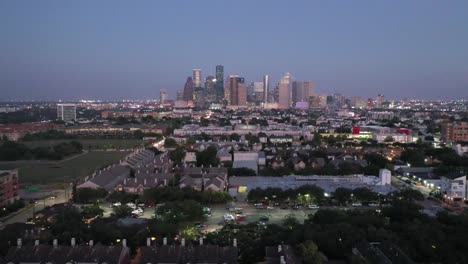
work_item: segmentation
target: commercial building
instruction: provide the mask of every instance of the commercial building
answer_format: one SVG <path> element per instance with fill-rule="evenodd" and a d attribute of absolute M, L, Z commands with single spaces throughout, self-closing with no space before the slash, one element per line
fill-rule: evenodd
<path fill-rule="evenodd" d="M 0 124 L 0 137 L 5 137 L 11 141 L 16 141 L 18 140 L 28 133 L 32 134 L 35 133 L 42 132 L 50 130 L 60 130 L 64 128 L 64 124 L 44 123 L 27 123 L 23 124 Z"/>
<path fill-rule="evenodd" d="M 186 101 L 193 101 L 194 85 L 194 83 L 192 77 L 188 77 L 184 86 L 183 96 L 183 100 Z"/>
<path fill-rule="evenodd" d="M 263 80 L 263 90 L 264 96 L 263 100 L 264 104 L 267 104 L 269 100 L 268 101 L 269 95 L 269 75 L 264 75 Z"/>
<path fill-rule="evenodd" d="M 257 173 L 258 173 L 259 159 L 259 153 L 257 152 L 252 152 L 243 151 L 239 152 L 234 152 L 233 164 L 233 168 L 246 168 L 251 169 Z"/>
<path fill-rule="evenodd" d="M 19 178 L 17 168 L 12 170 L 4 170 L 0 171 L 0 207 L 3 207 L 13 203 L 20 199 L 19 192 Z"/>
<path fill-rule="evenodd" d="M 287 109 L 291 107 L 292 99 L 291 83 L 292 79 L 291 75 L 288 71 L 287 73 L 285 73 L 283 77 L 282 77 L 278 86 L 278 107 L 281 109 Z"/>
<path fill-rule="evenodd" d="M 226 80 L 225 95 L 225 99 L 227 103 L 227 105 L 240 106 L 245 106 L 247 103 L 247 86 L 246 86 L 244 78 L 242 78 L 237 75 L 230 75 Z"/>
<path fill-rule="evenodd" d="M 447 122 L 442 124 L 441 131 L 442 135 L 441 139 L 444 141 L 468 141 L 468 122 Z"/>
<path fill-rule="evenodd" d="M 74 104 L 57 104 L 57 119 L 60 120 L 67 122 L 73 121 L 76 120 L 76 105 Z"/>
<path fill-rule="evenodd" d="M 251 190 L 258 188 L 262 189 L 273 188 L 280 188 L 284 190 L 289 189 L 296 189 L 305 185 L 314 185 L 320 187 L 327 193 L 333 193 L 337 188 L 342 187 L 350 189 L 363 188 L 367 188 L 377 193 L 386 194 L 396 190 L 396 188 L 391 185 L 391 175 L 389 171 L 383 171 L 381 170 L 378 177 L 374 176 L 355 175 L 337 176 L 313 175 L 315 176 L 300 176 L 294 175 L 279 177 L 265 177 L 261 176 L 247 177 L 229 177 L 229 193 L 235 197 L 242 193 L 246 194 Z"/>
<path fill-rule="evenodd" d="M 217 98 L 217 89 L 216 84 L 217 86 L 217 81 L 214 76 L 207 76 L 205 80 L 205 87 L 204 92 L 205 90 L 205 102 L 210 103 L 214 103 L 218 101 Z"/>
<path fill-rule="evenodd" d="M 193 83 L 195 88 L 200 87 L 202 87 L 202 70 L 200 69 L 193 69 Z"/>
<path fill-rule="evenodd" d="M 164 89 L 160 89 L 160 104 L 164 104 L 165 102 L 168 98 L 167 91 Z"/>
<path fill-rule="evenodd" d="M 216 68 L 216 86 L 217 98 L 217 102 L 221 102 L 224 97 L 224 69 L 223 65 L 217 65 Z"/>

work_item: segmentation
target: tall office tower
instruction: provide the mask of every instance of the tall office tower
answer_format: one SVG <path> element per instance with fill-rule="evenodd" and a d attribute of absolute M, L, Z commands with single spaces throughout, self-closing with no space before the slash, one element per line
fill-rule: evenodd
<path fill-rule="evenodd" d="M 283 76 L 280 81 L 278 89 L 278 97 L 279 95 L 278 102 L 278 107 L 281 109 L 287 109 L 291 107 L 291 101 L 292 103 L 291 96 L 291 74 L 288 72 L 283 75 Z"/>
<path fill-rule="evenodd" d="M 193 72 L 193 83 L 195 88 L 200 87 L 202 87 L 202 70 L 200 69 L 194 69 Z"/>
<path fill-rule="evenodd" d="M 226 99 L 228 105 L 245 105 L 244 100 L 246 103 L 247 95 L 247 87 L 244 82 L 245 82 L 244 78 L 242 78 L 237 75 L 229 75 L 226 80 L 225 93 L 225 101 Z M 240 87 L 240 91 L 239 93 L 239 89 Z"/>
<path fill-rule="evenodd" d="M 248 95 L 247 86 L 241 77 L 242 81 L 241 81 L 238 83 L 237 92 L 237 105 L 242 106 L 243 106 L 247 105 L 247 101 Z"/>
<path fill-rule="evenodd" d="M 305 102 L 308 102 L 310 97 L 314 96 L 315 94 L 315 85 L 314 81 L 304 81 L 303 84 L 303 99 L 301 99 Z"/>
<path fill-rule="evenodd" d="M 224 69 L 223 65 L 217 65 L 216 68 L 216 85 L 217 97 L 217 101 L 222 101 L 222 100 L 224 97 Z"/>
<path fill-rule="evenodd" d="M 293 81 L 292 84 L 292 93 L 291 91 L 292 99 L 292 104 L 295 108 L 297 102 L 305 102 L 303 92 L 304 94 L 304 83 L 301 81 Z"/>
<path fill-rule="evenodd" d="M 57 104 L 57 119 L 60 120 L 67 122 L 76 120 L 76 105 L 74 104 Z"/>
<path fill-rule="evenodd" d="M 193 77 L 188 77 L 184 87 L 183 98 L 184 101 L 192 101 L 193 99 L 194 88 L 194 84 L 192 78 Z"/>
<path fill-rule="evenodd" d="M 263 101 L 265 104 L 268 103 L 269 91 L 269 75 L 264 75 L 263 80 L 263 87 L 264 85 L 263 89 L 264 97 Z"/>
<path fill-rule="evenodd" d="M 378 108 L 382 108 L 382 105 L 385 99 L 384 95 L 382 94 L 378 94 L 376 101 L 376 103 L 375 107 Z"/>
<path fill-rule="evenodd" d="M 207 76 L 205 80 L 205 101 L 209 103 L 212 103 L 217 102 L 217 95 L 216 84 L 216 80 L 214 76 Z"/>
<path fill-rule="evenodd" d="M 203 88 L 201 87 L 196 87 L 194 92 L 193 95 L 193 100 L 196 106 L 199 107 L 203 107 L 205 103 L 205 92 Z"/>
<path fill-rule="evenodd" d="M 183 101 L 184 95 L 184 90 L 178 90 L 177 93 L 177 101 Z"/>
<path fill-rule="evenodd" d="M 259 103 L 263 102 L 264 98 L 264 86 L 263 82 L 258 81 L 253 83 L 254 101 L 258 103 Z"/>
<path fill-rule="evenodd" d="M 160 104 L 164 104 L 164 103 L 168 98 L 167 91 L 164 89 L 160 89 Z"/>
<path fill-rule="evenodd" d="M 355 108 L 359 108 L 362 109 L 366 108 L 367 104 L 367 99 L 363 97 L 353 96 L 351 99 L 351 106 Z"/>

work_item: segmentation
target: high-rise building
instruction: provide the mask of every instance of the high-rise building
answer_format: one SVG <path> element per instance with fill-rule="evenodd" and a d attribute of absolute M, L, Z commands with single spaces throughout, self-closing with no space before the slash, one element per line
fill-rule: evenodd
<path fill-rule="evenodd" d="M 217 101 L 221 101 L 223 99 L 224 95 L 224 69 L 223 65 L 217 65 L 216 68 L 216 85 L 217 97 Z"/>
<path fill-rule="evenodd" d="M 291 93 L 292 97 L 292 105 L 295 106 L 297 102 L 304 102 L 304 95 L 303 97 L 304 89 L 304 83 L 301 81 L 293 81 L 292 84 L 292 89 Z"/>
<path fill-rule="evenodd" d="M 306 101 L 305 102 L 309 101 L 309 98 L 315 95 L 315 82 L 313 81 L 304 81 L 303 84 L 303 96 L 302 101 Z"/>
<path fill-rule="evenodd" d="M 67 122 L 76 120 L 76 105 L 74 104 L 57 104 L 57 119 L 60 120 Z"/>
<path fill-rule="evenodd" d="M 263 80 L 263 87 L 264 85 L 263 89 L 264 97 L 263 101 L 265 104 L 268 103 L 269 93 L 269 75 L 264 75 Z"/>
<path fill-rule="evenodd" d="M 446 122 L 441 125 L 441 135 L 442 133 L 441 139 L 444 141 L 461 141 L 465 142 L 468 141 L 468 122 Z"/>
<path fill-rule="evenodd" d="M 192 78 L 193 77 L 188 77 L 184 87 L 183 98 L 184 101 L 192 101 L 193 99 L 194 88 L 194 84 Z"/>
<path fill-rule="evenodd" d="M 245 80 L 237 75 L 231 75 L 226 78 L 225 94 L 225 101 L 226 99 L 228 105 L 246 105 L 247 97 L 247 87 L 245 84 Z"/>
<path fill-rule="evenodd" d="M 288 72 L 283 75 L 283 76 L 280 81 L 278 89 L 278 107 L 281 109 L 287 109 L 291 107 L 292 98 L 291 91 L 291 74 Z"/>
<path fill-rule="evenodd" d="M 167 91 L 164 89 L 160 89 L 160 104 L 164 104 L 165 101 L 169 99 L 168 98 Z"/>
<path fill-rule="evenodd" d="M 263 82 L 258 81 L 253 83 L 254 101 L 258 103 L 262 103 L 264 99 L 264 86 Z"/>
<path fill-rule="evenodd" d="M 0 170 L 0 206 L 4 207 L 12 204 L 20 199 L 19 192 L 19 184 L 18 169 L 13 169 L 11 170 Z"/>
<path fill-rule="evenodd" d="M 385 100 L 385 98 L 383 94 L 378 94 L 376 101 L 375 107 L 378 108 L 382 108 L 382 105 Z"/>
<path fill-rule="evenodd" d="M 183 101 L 184 95 L 184 90 L 178 90 L 177 93 L 177 101 Z"/>
<path fill-rule="evenodd" d="M 193 83 L 195 88 L 202 87 L 202 70 L 200 69 L 193 69 Z"/>
<path fill-rule="evenodd" d="M 216 84 L 216 80 L 214 76 L 207 76 L 205 80 L 205 101 L 209 103 L 212 103 L 217 102 L 217 95 Z"/>
<path fill-rule="evenodd" d="M 203 88 L 201 87 L 196 87 L 194 92 L 193 97 L 194 104 L 198 107 L 203 107 L 205 103 L 205 92 Z"/>

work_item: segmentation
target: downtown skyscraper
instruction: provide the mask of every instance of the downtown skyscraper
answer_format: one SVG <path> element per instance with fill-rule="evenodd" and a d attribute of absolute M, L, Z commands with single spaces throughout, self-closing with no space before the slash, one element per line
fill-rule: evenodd
<path fill-rule="evenodd" d="M 193 83 L 195 88 L 203 87 L 202 84 L 202 70 L 200 69 L 193 69 Z"/>
<path fill-rule="evenodd" d="M 216 72 L 215 76 L 216 80 L 216 92 L 217 96 L 216 100 L 218 101 L 222 101 L 224 97 L 224 66 L 222 65 L 217 65 L 216 68 Z"/>
<path fill-rule="evenodd" d="M 247 86 L 245 82 L 244 78 L 240 77 L 237 75 L 229 75 L 226 80 L 225 95 L 225 99 L 227 103 L 227 105 L 239 106 L 243 106 L 247 105 Z"/>
<path fill-rule="evenodd" d="M 268 103 L 269 93 L 269 75 L 264 75 L 263 80 L 263 94 L 264 98 L 263 99 L 263 103 L 266 104 Z"/>
<path fill-rule="evenodd" d="M 292 98 L 292 88 L 291 90 L 292 79 L 291 74 L 288 72 L 283 75 L 283 76 L 280 81 L 278 87 L 278 108 L 283 109 L 287 109 L 291 107 Z"/>
<path fill-rule="evenodd" d="M 193 99 L 194 88 L 194 84 L 192 78 L 193 77 L 188 77 L 185 84 L 183 94 L 183 100 L 186 101 L 192 101 Z"/>

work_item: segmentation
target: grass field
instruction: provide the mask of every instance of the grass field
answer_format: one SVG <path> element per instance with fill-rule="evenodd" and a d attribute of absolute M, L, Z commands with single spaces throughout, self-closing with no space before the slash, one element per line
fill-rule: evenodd
<path fill-rule="evenodd" d="M 142 146 L 143 141 L 138 139 L 74 139 L 79 142 L 83 145 L 83 150 L 93 150 L 114 149 L 130 149 L 136 147 Z M 62 140 L 49 140 L 31 141 L 27 141 L 23 143 L 31 148 L 49 146 L 53 146 L 63 142 L 68 142 L 73 140 L 71 139 L 66 139 Z"/>
<path fill-rule="evenodd" d="M 90 152 L 70 160 L 59 163 L 53 162 L 43 162 L 33 163 L 26 161 L 27 162 L 7 163 L 2 163 L 1 168 L 19 168 L 19 176 L 21 186 L 32 184 L 35 185 L 41 185 L 57 183 L 70 183 L 75 178 L 83 178 L 94 172 L 94 170 L 101 168 L 123 158 L 129 152 L 115 151 L 100 151 L 96 152 Z"/>

